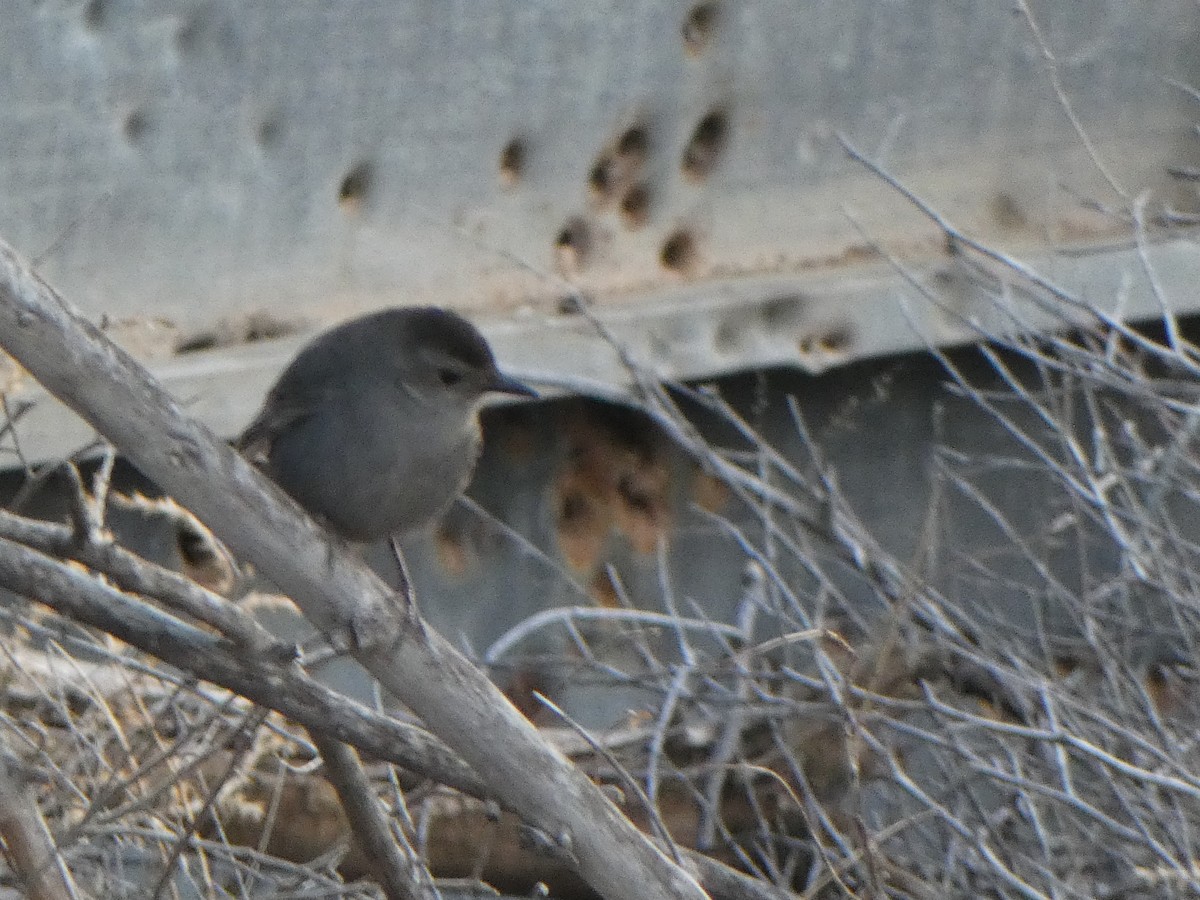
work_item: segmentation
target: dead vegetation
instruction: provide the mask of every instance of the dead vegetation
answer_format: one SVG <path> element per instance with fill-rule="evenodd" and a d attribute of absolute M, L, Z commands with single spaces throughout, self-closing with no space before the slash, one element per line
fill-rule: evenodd
<path fill-rule="evenodd" d="M 1151 327 L 1127 323 L 1107 298 L 1076 297 L 939 221 L 968 275 L 990 285 L 999 321 L 968 355 L 929 347 L 944 376 L 934 414 L 973 417 L 977 433 L 931 444 L 915 484 L 927 492 L 927 516 L 913 558 L 898 558 L 846 496 L 800 401 L 787 399 L 788 453 L 714 387 L 659 384 L 633 359 L 634 408 L 568 422 L 569 451 L 552 488 L 558 546 L 542 548 L 594 604 L 550 610 L 514 626 L 476 660 L 508 684 L 512 698 L 633 823 L 715 897 L 1188 897 L 1200 892 L 1195 850 L 1200 794 L 1195 684 L 1200 456 L 1195 447 L 1200 356 L 1166 296 Z M 187 579 L 126 552 L 106 525 L 111 507 L 149 506 L 110 491 L 111 456 L 94 467 L 63 463 L 72 492 L 67 525 L 0 513 L 0 582 L 20 596 L 0 609 L 3 745 L 21 773 L 0 796 L 3 811 L 36 810 L 32 826 L 0 815 L 11 866 L 3 878 L 40 896 L 378 896 L 429 896 L 428 873 L 448 892 L 482 885 L 522 894 L 542 883 L 553 897 L 588 897 L 570 843 L 524 820 L 497 787 L 403 712 L 362 708 L 319 687 L 282 644 L 226 597 L 238 580 L 201 527 L 186 530 Z M 739 552 L 745 577 L 720 617 L 672 590 L 673 528 L 701 522 Z M 322 769 L 332 738 L 362 751 L 369 798 L 400 852 L 391 873 L 364 841 L 378 840 Z M 614 540 L 662 566 L 657 608 L 634 607 L 605 551 Z M 558 703 L 578 685 L 636 698 L 626 719 L 601 730 L 578 725 Z M 14 852 L 41 816 L 54 860 Z M 935 288 L 896 264 L 915 302 L 943 304 Z M 555 660 L 521 655 L 531 638 L 560 650 Z M 395 867 L 428 869 L 397 888 Z M 718 440 L 696 427 L 697 414 L 721 426 Z M 682 470 L 663 462 L 668 446 L 688 461 Z M 1133 276 L 1156 283 L 1150 263 Z M 1134 240 L 1153 237 L 1139 218 Z"/>

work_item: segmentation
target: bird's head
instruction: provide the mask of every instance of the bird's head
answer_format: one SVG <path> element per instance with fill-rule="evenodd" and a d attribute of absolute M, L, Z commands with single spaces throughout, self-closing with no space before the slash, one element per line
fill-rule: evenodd
<path fill-rule="evenodd" d="M 431 307 L 413 307 L 394 310 L 394 334 L 401 347 L 397 357 L 401 366 L 400 376 L 406 393 L 421 402 L 457 409 L 471 409 L 489 392 L 536 398 L 536 392 L 518 380 L 499 371 L 489 345 L 474 325 L 452 311 Z"/>

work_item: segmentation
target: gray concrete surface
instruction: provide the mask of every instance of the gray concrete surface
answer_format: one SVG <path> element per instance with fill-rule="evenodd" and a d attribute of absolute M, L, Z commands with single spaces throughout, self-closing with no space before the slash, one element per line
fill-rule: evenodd
<path fill-rule="evenodd" d="M 208 422 L 225 434 L 239 428 L 295 343 L 315 327 L 372 307 L 421 301 L 454 305 L 486 321 L 512 365 L 554 376 L 622 377 L 610 349 L 560 310 L 564 294 L 581 290 L 647 361 L 678 377 L 700 377 L 772 363 L 818 370 L 861 357 L 972 337 L 966 318 L 988 308 L 987 291 L 962 276 L 936 228 L 841 150 L 840 134 L 880 161 L 962 227 L 1109 303 L 1119 290 L 1132 311 L 1156 309 L 1123 220 L 1104 211 L 1144 194 L 1147 214 L 1195 205 L 1194 190 L 1167 170 L 1196 162 L 1195 100 L 1178 86 L 1199 84 L 1194 7 L 1188 2 L 1032 4 L 1035 28 L 1008 5 L 901 2 L 785 3 L 774 0 L 566 4 L 490 0 L 464 5 L 366 0 L 348 5 L 110 0 L 49 0 L 12 7 L 0 38 L 0 234 L 32 259 L 69 300 L 144 359 Z M 51 403 L 26 421 L 26 451 L 39 459 L 64 452 L 87 435 Z M 922 279 L 957 285 L 950 311 L 899 308 L 904 282 L 871 248 L 877 241 Z M 1150 251 L 1169 284 L 1194 282 L 1195 256 L 1169 243 Z M 1190 291 L 1172 299 L 1190 309 Z"/>

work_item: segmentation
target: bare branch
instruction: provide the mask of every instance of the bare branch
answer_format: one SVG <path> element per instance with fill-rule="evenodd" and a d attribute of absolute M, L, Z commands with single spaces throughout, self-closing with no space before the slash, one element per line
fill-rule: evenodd
<path fill-rule="evenodd" d="M 331 640 L 354 649 L 356 658 L 478 771 L 504 803 L 572 849 L 584 879 L 611 898 L 704 897 L 695 877 L 673 864 L 613 806 L 593 784 L 541 740 L 536 731 L 481 673 L 428 628 L 409 629 L 388 588 L 364 565 L 340 550 L 283 494 L 201 426 L 190 420 L 134 360 L 114 346 L 99 330 L 76 317 L 10 248 L 0 245 L 0 338 L 6 350 L 50 391 L 85 417 L 143 472 L 190 509 L 237 554 L 251 560 L 296 603 Z"/>

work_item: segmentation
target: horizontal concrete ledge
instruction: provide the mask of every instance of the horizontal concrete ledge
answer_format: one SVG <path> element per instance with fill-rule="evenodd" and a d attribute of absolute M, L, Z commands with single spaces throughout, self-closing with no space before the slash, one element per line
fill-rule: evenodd
<path fill-rule="evenodd" d="M 480 322 L 506 368 L 551 390 L 617 395 L 629 384 L 630 376 L 604 330 L 624 347 L 632 360 L 665 378 L 695 380 L 762 367 L 791 366 L 815 373 L 856 360 L 975 341 L 980 335 L 1053 329 L 1084 321 L 1087 306 L 1134 321 L 1158 318 L 1164 308 L 1181 315 L 1197 311 L 1200 279 L 1200 248 L 1188 233 L 1146 245 L 1144 259 L 1134 244 L 1019 255 L 1016 259 L 1081 304 L 1043 303 L 1025 280 L 996 262 L 983 265 L 976 257 L 951 254 L 908 271 L 889 264 L 871 264 L 823 278 L 795 276 L 746 277 L 700 282 L 652 293 L 617 307 L 601 307 L 591 316 L 568 311 L 552 316 L 530 313 Z M 249 420 L 277 373 L 312 334 L 308 333 L 145 360 L 150 369 L 192 413 L 221 435 L 233 435 Z M 10 409 L 33 403 L 18 424 L 21 450 L 26 460 L 36 463 L 71 453 L 93 438 L 89 428 L 29 379 L 19 377 L 9 396 Z M 18 459 L 6 451 L 1 467 L 16 467 Z"/>

